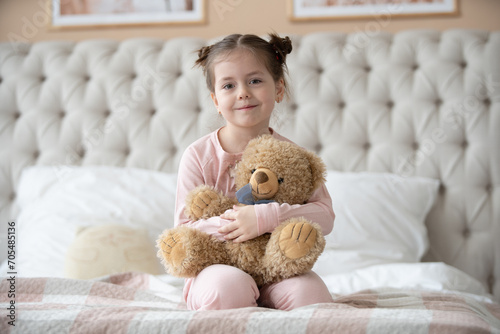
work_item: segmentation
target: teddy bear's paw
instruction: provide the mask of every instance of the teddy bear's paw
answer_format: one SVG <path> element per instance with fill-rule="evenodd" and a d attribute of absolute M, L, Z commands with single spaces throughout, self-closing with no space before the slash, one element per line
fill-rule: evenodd
<path fill-rule="evenodd" d="M 219 195 L 216 191 L 210 189 L 206 189 L 197 193 L 193 199 L 190 205 L 190 209 L 194 219 L 199 219 L 205 214 L 207 209 L 211 204 L 220 202 Z"/>
<path fill-rule="evenodd" d="M 172 268 L 176 268 L 181 266 L 183 262 L 186 257 L 186 251 L 182 241 L 182 236 L 180 233 L 173 231 L 169 231 L 159 240 L 158 245 L 161 251 L 161 255 L 164 259 L 167 265 Z"/>
<path fill-rule="evenodd" d="M 288 258 L 293 259 L 298 259 L 307 255 L 314 246 L 317 240 L 317 230 L 311 223 L 305 222 L 296 222 L 286 225 L 281 232 L 279 238 L 279 246 L 284 255 Z"/>

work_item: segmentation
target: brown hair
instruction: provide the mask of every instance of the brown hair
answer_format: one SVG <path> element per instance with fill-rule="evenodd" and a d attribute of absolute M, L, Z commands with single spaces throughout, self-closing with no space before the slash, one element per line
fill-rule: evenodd
<path fill-rule="evenodd" d="M 212 94 L 214 91 L 214 85 L 213 66 L 215 61 L 222 55 L 226 55 L 230 52 L 239 48 L 243 48 L 248 50 L 261 59 L 276 83 L 283 78 L 286 93 L 288 90 L 288 86 L 286 82 L 285 73 L 287 72 L 286 57 L 292 50 L 292 44 L 289 36 L 283 38 L 273 33 L 269 35 L 269 42 L 258 36 L 250 34 L 243 35 L 239 34 L 233 34 L 226 37 L 220 41 L 212 45 L 203 47 L 198 50 L 198 58 L 195 64 L 202 67 L 206 80 L 207 86 Z"/>

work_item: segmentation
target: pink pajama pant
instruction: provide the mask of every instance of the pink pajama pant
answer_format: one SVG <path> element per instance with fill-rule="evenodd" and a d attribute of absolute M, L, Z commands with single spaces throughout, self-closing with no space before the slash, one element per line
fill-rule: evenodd
<path fill-rule="evenodd" d="M 333 302 L 331 295 L 323 281 L 318 275 L 311 271 L 303 275 L 284 280 L 278 283 L 267 285 L 259 290 L 251 276 L 241 270 L 234 267 L 223 265 L 213 265 L 204 269 L 197 277 L 186 280 L 184 291 L 184 298 L 190 310 L 215 310 L 259 306 L 283 310 L 291 310 L 298 307 L 312 304 Z"/>

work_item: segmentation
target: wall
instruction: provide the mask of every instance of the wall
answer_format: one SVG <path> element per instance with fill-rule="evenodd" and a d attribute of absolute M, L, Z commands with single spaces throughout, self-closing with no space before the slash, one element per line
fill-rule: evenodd
<path fill-rule="evenodd" d="M 62 30 L 49 29 L 45 24 L 48 19 L 47 0 L 0 0 L 0 40 L 5 41 L 15 38 L 30 42 L 42 40 L 62 39 L 77 40 L 92 38 L 101 38 L 124 39 L 134 37 L 155 37 L 167 39 L 177 36 L 195 36 L 210 38 L 228 34 L 234 32 L 264 34 L 272 30 L 282 33 L 293 33 L 302 34 L 310 32 L 326 30 L 334 30 L 346 32 L 361 31 L 368 29 L 377 29 L 393 32 L 409 29 L 429 28 L 441 30 L 452 28 L 469 28 L 491 30 L 500 30 L 500 0 L 459 0 L 460 14 L 452 17 L 445 16 L 435 17 L 415 17 L 411 18 L 391 17 L 385 21 L 374 24 L 374 19 L 341 20 L 298 22 L 291 22 L 288 17 L 287 10 L 287 0 L 206 0 L 207 14 L 207 23 L 195 25 L 158 26 L 107 28 L 101 29 L 93 28 Z"/>

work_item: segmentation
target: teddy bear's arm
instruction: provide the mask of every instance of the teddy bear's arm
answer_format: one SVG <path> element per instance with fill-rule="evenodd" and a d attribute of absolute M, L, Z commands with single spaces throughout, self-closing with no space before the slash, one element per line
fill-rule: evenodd
<path fill-rule="evenodd" d="M 186 202 L 185 213 L 187 217 L 193 220 L 206 219 L 223 214 L 227 210 L 232 208 L 237 203 L 235 199 L 232 199 L 224 195 L 213 187 L 206 185 L 201 185 L 190 192 L 186 198 Z"/>

